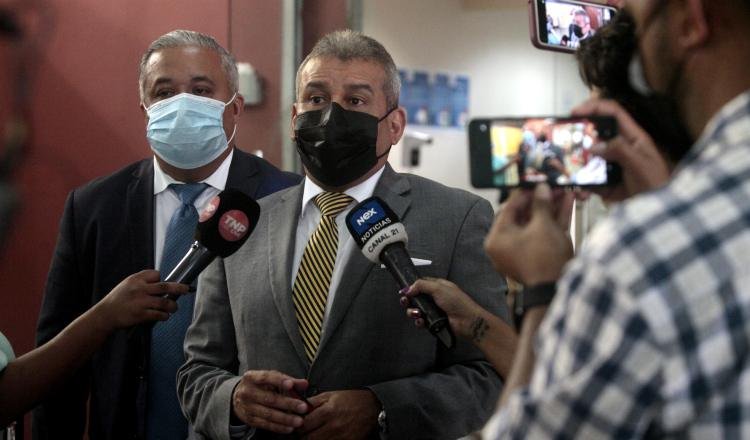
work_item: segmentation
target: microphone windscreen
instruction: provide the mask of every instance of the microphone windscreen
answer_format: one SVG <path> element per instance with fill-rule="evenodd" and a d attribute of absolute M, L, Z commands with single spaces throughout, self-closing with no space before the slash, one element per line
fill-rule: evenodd
<path fill-rule="evenodd" d="M 260 213 L 260 208 L 256 201 L 240 191 L 233 189 L 226 189 L 211 199 L 201 213 L 195 233 L 195 239 L 217 256 L 224 258 L 236 252 L 244 243 L 257 225 Z"/>
<path fill-rule="evenodd" d="M 406 244 L 408 240 L 405 228 L 399 221 L 398 217 L 383 200 L 376 196 L 374 196 L 363 201 L 354 207 L 346 217 L 346 224 L 348 229 L 365 256 L 372 262 L 380 262 L 380 252 L 388 245 L 398 242 Z"/>

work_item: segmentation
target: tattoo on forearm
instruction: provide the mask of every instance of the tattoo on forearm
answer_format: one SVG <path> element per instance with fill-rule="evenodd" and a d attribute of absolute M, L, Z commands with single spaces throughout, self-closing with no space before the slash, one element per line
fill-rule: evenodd
<path fill-rule="evenodd" d="M 489 326 L 486 322 L 482 317 L 477 317 L 472 323 L 471 327 L 472 333 L 472 338 L 475 343 L 480 343 L 489 328 Z"/>

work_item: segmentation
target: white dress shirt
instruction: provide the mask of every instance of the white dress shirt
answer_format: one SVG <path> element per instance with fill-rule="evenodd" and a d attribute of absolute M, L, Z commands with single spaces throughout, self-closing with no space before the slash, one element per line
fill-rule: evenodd
<path fill-rule="evenodd" d="M 163 171 L 154 157 L 154 202 L 155 207 L 154 226 L 154 263 L 157 271 L 160 267 L 166 233 L 170 220 L 175 211 L 181 206 L 181 202 L 176 192 L 167 187 L 171 184 L 179 184 L 186 183 L 177 181 Z M 225 189 L 233 153 L 233 149 L 215 172 L 201 182 L 209 185 L 195 200 L 194 205 L 199 213 L 209 200 Z"/>

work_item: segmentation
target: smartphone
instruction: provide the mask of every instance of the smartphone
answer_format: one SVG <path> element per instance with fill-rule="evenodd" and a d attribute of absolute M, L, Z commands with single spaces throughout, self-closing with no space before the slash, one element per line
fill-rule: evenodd
<path fill-rule="evenodd" d="M 533 45 L 541 49 L 566 52 L 574 52 L 579 46 L 581 41 L 594 35 L 598 29 L 610 21 L 617 12 L 616 8 L 588 1 L 568 0 L 529 0 L 530 34 Z"/>
<path fill-rule="evenodd" d="M 613 185 L 621 180 L 621 170 L 619 166 L 591 153 L 591 147 L 617 136 L 617 121 L 611 117 L 530 117 L 525 118 L 484 118 L 471 120 L 468 127 L 471 183 L 475 188 L 504 188 L 533 185 L 539 182 L 546 182 L 553 186 L 595 187 Z"/>

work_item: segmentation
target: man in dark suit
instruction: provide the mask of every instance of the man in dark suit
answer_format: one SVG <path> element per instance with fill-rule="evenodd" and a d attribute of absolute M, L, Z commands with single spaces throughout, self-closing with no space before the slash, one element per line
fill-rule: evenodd
<path fill-rule="evenodd" d="M 490 204 L 477 196 L 416 176 L 396 173 L 387 163 L 388 150 L 403 136 L 406 112 L 398 105 L 400 82 L 394 62 L 381 43 L 353 31 L 340 31 L 324 37 L 302 64 L 297 74 L 297 99 L 291 116 L 297 145 L 307 176 L 303 183 L 261 200 L 261 216 L 254 234 L 235 255 L 215 262 L 200 276 L 195 317 L 185 340 L 187 362 L 178 372 L 178 390 L 184 410 L 198 433 L 213 439 L 242 438 L 249 435 L 262 439 L 296 434 L 312 439 L 357 439 L 384 436 L 397 439 L 454 439 L 479 428 L 492 411 L 502 382 L 481 353 L 462 340 L 449 350 L 427 332 L 413 327 L 400 308 L 397 284 L 384 268 L 367 260 L 352 239 L 343 221 L 347 210 L 372 195 L 379 196 L 401 219 L 410 237 L 408 248 L 422 275 L 447 278 L 467 288 L 476 301 L 508 320 L 503 279 L 493 270 L 481 246 L 493 216 Z M 504 326 L 509 338 L 513 337 L 511 328 Z M 476 337 L 482 338 L 480 323 Z"/>
<path fill-rule="evenodd" d="M 173 31 L 154 41 L 142 57 L 139 81 L 142 107 L 147 120 L 147 137 L 155 155 L 74 190 L 68 197 L 49 274 L 38 325 L 37 342 L 41 344 L 49 340 L 74 319 L 98 301 L 125 277 L 142 269 L 158 268 L 164 277 L 175 263 L 173 254 L 182 255 L 170 247 L 170 235 L 182 209 L 194 216 L 206 202 L 225 188 L 236 188 L 257 199 L 298 182 L 299 176 L 282 172 L 264 160 L 234 148 L 232 141 L 243 106 L 243 98 L 238 93 L 237 70 L 234 58 L 211 37 L 191 31 Z M 177 405 L 174 377 L 181 360 L 184 332 L 190 322 L 194 294 L 178 300 L 179 310 L 165 325 L 136 327 L 116 332 L 78 375 L 34 411 L 34 438 L 83 438 L 86 422 L 86 407 L 89 400 L 88 435 L 90 439 L 133 438 L 187 438 L 187 423 Z M 196 188 L 186 201 L 184 188 Z"/>

